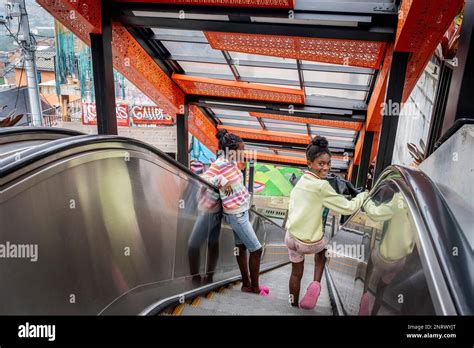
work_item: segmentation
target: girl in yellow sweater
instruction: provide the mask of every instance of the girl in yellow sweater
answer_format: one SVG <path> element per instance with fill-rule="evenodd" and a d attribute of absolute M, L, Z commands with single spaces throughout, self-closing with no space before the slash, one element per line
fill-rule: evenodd
<path fill-rule="evenodd" d="M 326 260 L 325 253 L 328 241 L 324 236 L 323 215 L 325 208 L 347 215 L 352 214 L 358 210 L 367 196 L 367 192 L 363 192 L 349 202 L 344 196 L 337 193 L 325 179 L 331 168 L 331 155 L 326 138 L 317 136 L 312 141 L 307 148 L 306 153 L 308 169 L 295 186 L 290 195 L 287 229 L 285 240 L 289 254 L 289 258 L 292 263 L 292 271 L 289 283 L 290 299 L 291 304 L 306 309 L 313 309 L 316 305 L 320 290 L 320 283 Z M 310 283 L 304 296 L 299 304 L 300 284 L 304 269 L 304 254 L 315 254 L 314 281 Z"/>

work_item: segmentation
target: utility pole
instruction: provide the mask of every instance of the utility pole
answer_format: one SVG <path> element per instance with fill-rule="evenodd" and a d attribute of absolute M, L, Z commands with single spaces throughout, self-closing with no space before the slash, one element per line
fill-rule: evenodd
<path fill-rule="evenodd" d="M 43 126 L 43 118 L 39 91 L 35 58 L 36 44 L 30 33 L 28 17 L 26 9 L 25 0 L 14 0 L 9 2 L 11 12 L 10 13 L 10 17 L 19 17 L 19 28 L 18 39 L 23 53 L 24 65 L 26 72 L 28 92 L 30 108 L 32 117 L 31 118 L 33 126 Z"/>

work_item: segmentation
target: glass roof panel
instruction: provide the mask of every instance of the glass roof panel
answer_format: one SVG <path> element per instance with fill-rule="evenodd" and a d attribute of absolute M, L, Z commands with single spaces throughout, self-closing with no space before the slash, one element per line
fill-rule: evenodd
<path fill-rule="evenodd" d="M 327 127 L 315 125 L 311 125 L 313 131 L 320 132 L 325 132 L 336 133 L 341 136 L 351 138 L 355 137 L 357 133 L 358 132 L 350 129 L 335 128 L 333 127 Z"/>
<path fill-rule="evenodd" d="M 281 131 L 286 132 L 284 131 L 291 132 L 302 132 L 307 134 L 307 129 L 306 125 L 302 124 L 280 123 L 275 123 L 268 119 L 262 119 L 265 124 L 265 125 L 270 131 L 270 127 L 273 130 Z"/>
<path fill-rule="evenodd" d="M 181 14 L 180 12 L 148 11 L 135 10 L 131 12 L 136 16 L 141 17 L 152 17 L 173 18 L 180 19 Z M 229 17 L 226 15 L 209 14 L 201 13 L 189 13 L 189 11 L 186 15 L 186 19 L 214 20 L 219 21 L 228 21 Z"/>
<path fill-rule="evenodd" d="M 204 63 L 192 62 L 178 61 L 178 62 L 185 72 L 187 74 L 193 75 L 198 74 L 212 74 L 227 75 L 233 77 L 232 71 L 227 64 L 220 64 Z"/>
<path fill-rule="evenodd" d="M 260 83 L 260 82 L 257 84 L 261 85 L 273 87 L 282 88 L 288 88 L 298 90 L 300 90 L 300 86 L 292 85 L 288 85 L 272 84 Z"/>
<path fill-rule="evenodd" d="M 313 130 L 323 132 L 336 133 L 340 135 L 340 136 L 349 137 L 353 137 L 355 136 L 357 132 L 353 130 L 349 129 L 346 129 L 331 127 L 315 125 L 310 124 Z M 263 118 L 264 122 L 271 122 L 277 124 L 284 124 L 284 125 L 288 124 L 288 121 Z M 304 123 L 294 123 L 297 124 L 303 125 L 306 127 Z"/>
<path fill-rule="evenodd" d="M 313 71 L 305 71 L 304 69 L 303 73 L 305 82 L 316 82 L 335 83 L 357 85 L 364 86 L 368 86 L 370 82 L 371 75 L 358 74 L 340 73 L 331 72 Z"/>
<path fill-rule="evenodd" d="M 299 81 L 298 72 L 297 70 L 287 69 L 266 68 L 258 67 L 244 66 L 240 65 L 236 67 L 240 75 L 240 76 L 248 78 L 254 77 L 259 78 L 269 78 L 274 79 L 287 80 L 297 82 Z"/>
<path fill-rule="evenodd" d="M 218 59 L 225 63 L 225 59 L 221 51 L 213 49 L 209 44 L 197 43 L 182 42 L 166 41 L 161 41 L 162 43 L 172 55 L 178 56 L 201 57 L 210 57 Z"/>
<path fill-rule="evenodd" d="M 305 60 L 301 60 L 302 64 L 309 64 L 318 65 L 335 66 L 342 66 L 344 65 L 329 63 L 321 62 Z"/>
<path fill-rule="evenodd" d="M 296 68 L 296 60 L 294 59 L 269 56 L 261 55 L 250 54 L 246 53 L 234 52 L 229 51 L 229 53 L 232 59 L 237 60 L 254 61 L 265 62 L 286 63 L 290 63 L 295 65 Z"/>
<path fill-rule="evenodd" d="M 321 88 L 305 87 L 305 94 L 309 96 L 329 96 L 348 99 L 365 101 L 367 92 L 361 91 L 338 90 L 336 89 L 327 89 Z"/>
<path fill-rule="evenodd" d="M 227 110 L 225 109 L 211 108 L 212 112 L 217 116 L 221 115 L 234 116 L 246 116 L 250 118 L 250 116 L 248 112 L 243 111 Z"/>
<path fill-rule="evenodd" d="M 251 120 L 247 121 L 243 120 L 239 120 L 224 118 L 219 118 L 222 123 L 222 125 L 226 125 L 239 126 L 245 127 L 246 126 L 252 128 L 256 128 L 261 129 L 261 127 L 260 123 L 256 120 L 255 121 Z"/>

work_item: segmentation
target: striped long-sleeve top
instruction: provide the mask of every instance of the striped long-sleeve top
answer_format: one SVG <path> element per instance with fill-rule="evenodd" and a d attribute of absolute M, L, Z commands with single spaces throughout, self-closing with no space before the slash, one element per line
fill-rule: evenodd
<path fill-rule="evenodd" d="M 250 206 L 250 195 L 243 182 L 243 176 L 237 165 L 234 161 L 229 161 L 223 157 L 218 157 L 216 160 L 202 176 L 205 180 L 218 187 L 223 207 L 224 213 L 231 214 L 237 214 L 249 210 Z M 230 183 L 232 188 L 233 193 L 226 195 L 222 187 L 229 183 Z"/>

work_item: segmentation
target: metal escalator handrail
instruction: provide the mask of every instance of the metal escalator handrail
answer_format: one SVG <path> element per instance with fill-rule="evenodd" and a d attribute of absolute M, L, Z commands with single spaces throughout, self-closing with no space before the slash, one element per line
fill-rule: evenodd
<path fill-rule="evenodd" d="M 450 292 L 459 314 L 470 313 L 474 313 L 474 304 L 472 300 L 474 293 L 473 289 L 474 277 L 468 265 L 474 265 L 474 256 L 462 230 L 455 217 L 441 193 L 433 182 L 421 170 L 392 165 L 385 170 L 370 193 L 372 195 L 383 181 L 393 176 L 392 180 L 401 179 L 406 185 L 417 207 L 418 213 L 421 217 L 429 233 L 429 237 L 444 276 L 450 288 Z M 458 256 L 453 257 L 452 244 L 458 248 Z"/>
<path fill-rule="evenodd" d="M 6 158 L 0 161 L 0 178 L 1 178 L 43 158 L 59 153 L 66 150 L 86 145 L 116 142 L 114 143 L 131 144 L 146 149 L 164 160 L 169 164 L 176 167 L 185 173 L 188 177 L 192 177 L 218 193 L 218 188 L 214 186 L 186 167 L 173 159 L 157 148 L 139 140 L 125 137 L 105 135 L 78 135 L 73 137 L 61 139 L 48 143 L 39 145 L 33 148 L 30 148 L 22 152 L 20 158 L 13 155 Z M 257 215 L 262 219 L 271 224 L 281 228 L 280 226 L 261 214 L 255 210 L 251 209 L 253 213 Z"/>

